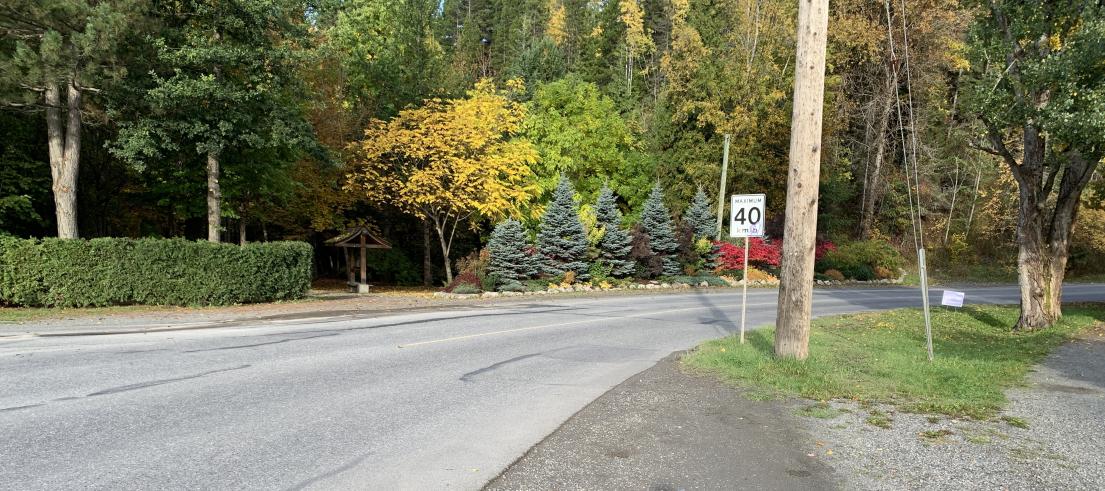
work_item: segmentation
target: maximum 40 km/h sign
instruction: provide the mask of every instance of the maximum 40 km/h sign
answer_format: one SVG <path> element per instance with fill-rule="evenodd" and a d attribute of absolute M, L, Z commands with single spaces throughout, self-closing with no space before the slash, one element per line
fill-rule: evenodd
<path fill-rule="evenodd" d="M 764 237 L 765 209 L 766 199 L 765 194 L 743 194 L 731 196 L 730 237 Z"/>
<path fill-rule="evenodd" d="M 742 297 L 740 335 L 740 343 L 743 344 L 745 339 L 745 325 L 747 305 L 747 288 L 749 281 L 747 273 L 749 269 L 748 261 L 750 237 L 764 237 L 765 208 L 766 200 L 765 194 L 741 194 L 731 196 L 730 237 L 744 237 L 744 247 L 742 277 Z"/>

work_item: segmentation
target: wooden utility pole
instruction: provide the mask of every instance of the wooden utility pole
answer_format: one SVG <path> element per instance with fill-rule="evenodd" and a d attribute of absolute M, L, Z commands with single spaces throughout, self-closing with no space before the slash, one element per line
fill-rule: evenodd
<path fill-rule="evenodd" d="M 801 359 L 807 358 L 809 334 L 817 216 L 826 48 L 829 0 L 799 0 L 799 6 L 793 108 L 784 236 L 774 349 L 777 357 Z"/>
<path fill-rule="evenodd" d="M 727 180 L 727 173 L 729 152 L 730 140 L 730 134 L 724 134 L 723 149 L 723 156 L 721 174 L 719 186 L 716 235 L 716 240 L 722 240 L 723 234 L 723 220 L 724 206 L 726 201 L 725 197 Z"/>

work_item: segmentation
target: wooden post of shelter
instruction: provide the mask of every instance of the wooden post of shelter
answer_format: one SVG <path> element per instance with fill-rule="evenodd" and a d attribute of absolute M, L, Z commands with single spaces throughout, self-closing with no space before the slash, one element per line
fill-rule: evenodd
<path fill-rule="evenodd" d="M 391 244 L 377 237 L 365 227 L 355 227 L 349 229 L 342 235 L 326 241 L 327 245 L 341 248 L 345 253 L 348 283 L 352 291 L 356 293 L 369 293 L 369 287 L 367 280 L 367 249 L 391 249 Z M 355 273 L 355 265 L 359 266 L 359 274 Z M 359 255 L 351 249 L 359 249 Z"/>

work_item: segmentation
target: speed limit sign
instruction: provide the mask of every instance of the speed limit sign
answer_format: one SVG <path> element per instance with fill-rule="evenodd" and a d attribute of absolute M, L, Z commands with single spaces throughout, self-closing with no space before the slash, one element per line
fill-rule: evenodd
<path fill-rule="evenodd" d="M 764 194 L 744 194 L 731 196 L 731 204 L 730 237 L 764 237 L 764 226 L 766 198 Z"/>

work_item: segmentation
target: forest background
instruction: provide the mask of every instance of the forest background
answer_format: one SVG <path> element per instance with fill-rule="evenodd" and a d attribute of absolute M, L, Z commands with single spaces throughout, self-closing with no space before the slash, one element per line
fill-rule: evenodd
<path fill-rule="evenodd" d="M 727 191 L 768 195 L 768 235 L 781 235 L 791 108 L 796 4 L 786 0 L 493 0 L 305 1 L 17 0 L 0 9 L 0 98 L 8 110 L 0 112 L 0 233 L 32 238 L 56 235 L 207 238 L 226 241 L 304 240 L 316 246 L 316 274 L 336 275 L 343 266 L 340 253 L 323 245 L 350 225 L 366 225 L 396 246 L 370 262 L 373 280 L 409 284 L 440 284 L 446 275 L 433 217 L 387 194 L 358 184 L 366 154 L 395 152 L 379 142 L 466 156 L 455 161 L 472 171 L 490 164 L 480 156 L 492 144 L 530 171 L 504 177 L 512 192 L 461 217 L 449 255 L 454 260 L 486 245 L 493 225 L 506 216 L 520 217 L 531 235 L 561 176 L 570 179 L 580 204 L 594 203 L 604 183 L 612 189 L 629 226 L 635 223 L 654 183 L 660 183 L 668 209 L 680 215 L 700 188 L 715 200 L 721 173 L 722 135 L 732 134 Z M 1013 279 L 1016 259 L 1017 185 L 1002 158 L 979 150 L 986 129 L 964 106 L 972 103 L 969 89 L 984 70 L 972 25 L 983 10 L 973 2 L 840 0 L 831 3 L 819 236 L 838 243 L 864 239 L 886 241 L 912 259 L 920 226 L 938 269 L 951 277 Z M 1068 267 L 1077 274 L 1105 273 L 1105 191 L 1098 175 L 1083 196 Z M 57 211 L 47 142 L 64 142 L 60 155 L 80 165 L 61 193 L 72 192 L 72 221 Z M 433 201 L 455 190 L 414 186 L 409 202 Z M 405 116 L 421 123 L 423 132 L 389 133 Z M 404 182 L 402 174 L 384 169 L 376 181 Z M 432 116 L 443 107 L 458 108 L 449 122 Z"/>

